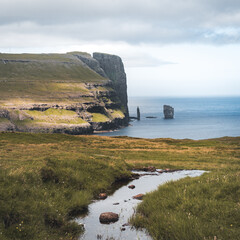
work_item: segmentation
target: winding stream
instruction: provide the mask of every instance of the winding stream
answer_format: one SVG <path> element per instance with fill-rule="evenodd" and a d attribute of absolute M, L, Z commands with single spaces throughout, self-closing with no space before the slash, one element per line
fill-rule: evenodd
<path fill-rule="evenodd" d="M 82 217 L 75 220 L 79 223 L 84 224 L 85 230 L 84 234 L 80 238 L 80 240 L 93 240 L 97 239 L 106 240 L 152 240 L 152 238 L 148 235 L 146 231 L 142 230 L 137 230 L 130 226 L 123 226 L 134 213 L 137 204 L 141 202 L 140 200 L 133 199 L 132 196 L 142 193 L 143 194 L 157 189 L 158 186 L 165 183 L 169 181 L 174 181 L 186 177 L 195 177 L 199 176 L 204 173 L 204 171 L 196 170 L 183 170 L 170 173 L 163 173 L 159 174 L 158 172 L 151 173 L 143 172 L 135 172 L 141 174 L 146 174 L 138 179 L 131 181 L 127 185 L 123 186 L 117 190 L 110 196 L 109 196 L 104 200 L 97 200 L 90 204 L 88 208 L 89 210 L 87 216 Z M 104 212 L 113 212 L 119 214 L 119 219 L 117 222 L 109 224 L 101 224 L 99 221 L 99 215 Z M 135 185 L 135 189 L 129 189 L 128 186 L 131 185 Z"/>

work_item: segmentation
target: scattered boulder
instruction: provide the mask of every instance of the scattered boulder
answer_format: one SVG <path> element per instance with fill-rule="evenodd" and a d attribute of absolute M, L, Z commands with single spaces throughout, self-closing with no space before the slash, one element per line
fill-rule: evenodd
<path fill-rule="evenodd" d="M 133 199 L 142 200 L 144 196 L 144 194 L 139 194 L 137 195 L 136 195 L 132 197 Z"/>
<path fill-rule="evenodd" d="M 135 188 L 135 185 L 129 185 L 128 188 L 133 189 Z"/>
<path fill-rule="evenodd" d="M 173 119 L 174 117 L 174 108 L 168 105 L 164 105 L 163 107 L 164 117 L 166 119 Z"/>
<path fill-rule="evenodd" d="M 99 199 L 106 199 L 107 198 L 107 194 L 105 193 L 100 193 L 99 195 Z"/>
<path fill-rule="evenodd" d="M 115 222 L 119 220 L 119 215 L 115 213 L 111 212 L 104 212 L 106 213 L 102 213 L 99 218 L 100 222 L 103 223 L 108 223 Z"/>
<path fill-rule="evenodd" d="M 125 231 L 127 229 L 125 228 L 121 228 L 121 231 Z"/>
<path fill-rule="evenodd" d="M 113 205 L 119 205 L 118 201 L 117 203 L 113 203 Z"/>

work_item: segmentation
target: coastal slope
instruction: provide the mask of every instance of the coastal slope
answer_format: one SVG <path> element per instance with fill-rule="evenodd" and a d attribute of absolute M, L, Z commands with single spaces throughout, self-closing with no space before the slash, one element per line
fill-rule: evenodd
<path fill-rule="evenodd" d="M 108 130 L 117 128 L 128 125 L 128 116 L 126 76 L 121 58 L 117 56 L 103 53 L 96 53 L 96 57 L 92 57 L 90 54 L 82 52 L 71 52 L 64 54 L 0 54 L 0 131 L 40 132 L 80 134 L 86 134 L 98 130 Z M 101 59 L 107 59 L 107 69 L 102 63 Z"/>

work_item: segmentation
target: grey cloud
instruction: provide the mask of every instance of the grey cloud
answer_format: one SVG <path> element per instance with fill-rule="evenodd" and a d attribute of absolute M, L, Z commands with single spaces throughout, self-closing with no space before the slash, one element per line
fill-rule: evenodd
<path fill-rule="evenodd" d="M 0 17 L 0 30 L 2 36 L 8 33 L 34 35 L 39 34 L 51 37 L 71 38 L 75 41 L 80 40 L 90 41 L 95 40 L 122 41 L 133 43 L 167 43 L 190 42 L 217 43 L 217 44 L 238 43 L 240 39 L 240 1 L 234 0 L 180 0 L 176 1 L 164 0 L 130 0 L 67 0 L 69 1 L 50 0 L 1 0 Z M 232 29 L 232 35 L 230 29 Z"/>

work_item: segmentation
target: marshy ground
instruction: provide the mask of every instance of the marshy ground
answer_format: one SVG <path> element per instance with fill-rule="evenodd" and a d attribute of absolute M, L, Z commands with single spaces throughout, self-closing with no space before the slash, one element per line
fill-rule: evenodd
<path fill-rule="evenodd" d="M 83 230 L 81 226 L 69 220 L 86 210 L 88 205 L 100 192 L 108 190 L 113 182 L 131 176 L 130 169 L 151 165 L 160 168 L 187 169 L 197 169 L 211 171 L 195 179 L 188 178 L 162 186 L 155 192 L 147 195 L 142 204 L 138 208 L 137 214 L 132 220 L 135 226 L 147 228 L 154 239 L 239 239 L 240 231 L 240 137 L 232 138 L 227 137 L 216 139 L 195 141 L 191 140 L 156 139 L 143 139 L 124 137 L 75 136 L 58 134 L 4 133 L 0 133 L 0 238 L 5 240 L 16 239 L 76 239 Z"/>

